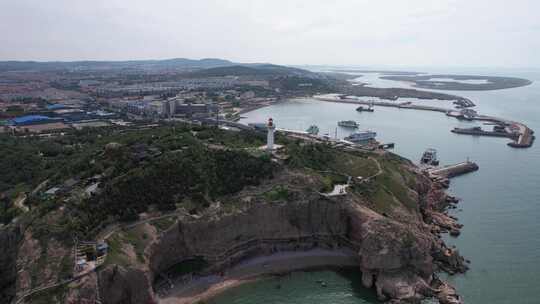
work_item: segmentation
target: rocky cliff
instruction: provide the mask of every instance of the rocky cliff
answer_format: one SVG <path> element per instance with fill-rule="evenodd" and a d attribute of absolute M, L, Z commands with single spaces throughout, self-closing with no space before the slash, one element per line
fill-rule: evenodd
<path fill-rule="evenodd" d="M 434 214 L 444 214 L 444 209 L 450 200 L 440 187 L 408 165 L 403 168 L 414 175 L 416 182 L 407 196 L 415 199 L 415 208 L 407 208 L 395 197 L 389 197 L 397 204 L 387 213 L 382 214 L 369 207 L 371 203 L 362 195 L 352 191 L 346 196 L 333 199 L 324 198 L 315 191 L 305 189 L 315 189 L 317 182 L 306 178 L 299 180 L 295 174 L 296 182 L 307 187 L 294 192 L 295 200 L 286 202 L 270 202 L 256 201 L 257 195 L 242 193 L 237 197 L 249 197 L 250 203 L 245 205 L 243 209 L 227 214 L 220 213 L 220 207 L 200 218 L 184 217 L 161 234 L 144 250 L 148 262 L 137 271 L 143 271 L 138 280 L 130 280 L 134 270 L 115 271 L 122 288 L 103 290 L 105 303 L 133 303 L 133 295 L 158 302 L 157 296 L 148 287 L 157 276 L 174 265 L 195 256 L 205 257 L 214 273 L 251 256 L 270 254 L 275 250 L 301 250 L 317 247 L 334 248 L 346 245 L 357 250 L 359 269 L 362 273 L 363 284 L 369 288 L 374 288 L 381 300 L 413 302 L 426 297 L 437 297 L 441 303 L 461 303 L 452 287 L 438 279 L 436 273 L 442 270 L 461 272 L 467 270 L 464 261 L 457 251 L 447 247 L 440 238 L 437 223 L 430 220 Z M 106 269 L 107 278 L 112 279 L 111 269 Z M 118 289 L 124 290 L 123 296 L 118 296 Z M 102 281 L 100 276 L 101 285 L 111 285 Z M 149 291 L 147 295 L 139 295 L 144 291 Z M 342 243 L 344 238 L 350 243 Z M 149 280 L 144 283 L 143 276 Z"/>
<path fill-rule="evenodd" d="M 14 227 L 4 228 L 0 228 L 0 303 L 9 303 L 14 298 L 16 291 L 17 270 L 16 265 L 19 244 L 21 237 L 20 227 L 16 226 Z"/>
<path fill-rule="evenodd" d="M 381 173 L 369 180 L 354 181 L 344 196 L 328 197 L 318 192 L 325 185 L 325 176 L 306 170 L 284 169 L 272 179 L 261 185 L 248 187 L 238 193 L 214 201 L 210 207 L 197 214 L 177 213 L 167 225 L 154 221 L 141 221 L 140 225 L 132 225 L 118 231 L 109 238 L 111 248 L 107 262 L 98 272 L 69 285 L 65 295 L 57 298 L 58 302 L 73 303 L 100 301 L 107 304 L 158 303 L 160 287 L 155 284 L 172 268 L 195 257 L 202 258 L 206 264 L 203 273 L 219 273 L 231 266 L 250 257 L 271 254 L 276 251 L 295 251 L 321 247 L 330 249 L 344 247 L 355 250 L 358 256 L 358 266 L 364 286 L 375 289 L 380 299 L 396 302 L 414 302 L 426 297 L 437 297 L 441 303 L 462 303 L 452 287 L 438 279 L 437 272 L 444 271 L 452 273 L 466 271 L 466 266 L 463 259 L 455 249 L 447 247 L 440 237 L 440 232 L 459 230 L 459 225 L 444 212 L 455 201 L 446 195 L 442 187 L 425 176 L 407 161 L 385 155 L 377 157 Z M 59 269 L 59 258 L 69 256 L 70 249 L 50 240 L 46 250 L 27 232 L 19 245 L 20 235 L 6 230 L 0 234 L 0 241 L 9 246 L 2 246 L 0 259 L 2 298 L 7 302 L 16 290 L 27 290 L 33 285 L 44 285 L 59 279 L 50 269 Z M 50 265 L 37 280 L 27 278 L 36 267 L 46 262 Z"/>

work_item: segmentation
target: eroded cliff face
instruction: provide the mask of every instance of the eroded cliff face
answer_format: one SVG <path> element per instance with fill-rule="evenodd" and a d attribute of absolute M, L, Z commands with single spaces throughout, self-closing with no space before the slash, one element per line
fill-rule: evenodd
<path fill-rule="evenodd" d="M 366 287 L 375 289 L 381 300 L 413 302 L 426 297 L 437 297 L 443 303 L 461 303 L 452 287 L 439 280 L 435 274 L 440 270 L 466 271 L 464 261 L 457 251 L 447 247 L 439 236 L 436 223 L 430 220 L 434 214 L 443 214 L 444 205 L 450 201 L 440 186 L 433 183 L 427 178 L 415 172 L 416 186 L 410 189 L 410 196 L 417 202 L 417 208 L 405 208 L 399 201 L 391 215 L 381 214 L 369 208 L 365 198 L 354 193 L 335 199 L 324 198 L 315 192 L 297 194 L 295 201 L 278 203 L 258 202 L 242 211 L 220 216 L 213 214 L 198 218 L 184 218 L 163 233 L 145 251 L 148 261 L 147 273 L 141 275 L 151 280 L 174 264 L 193 256 L 218 257 L 213 263 L 214 271 L 250 256 L 271 253 L 274 246 L 255 242 L 249 246 L 249 240 L 272 239 L 298 239 L 297 244 L 278 248 L 282 250 L 299 250 L 317 247 L 331 248 L 344 245 L 338 239 L 347 238 L 358 253 L 358 264 L 363 276 L 363 283 Z M 121 298 L 118 291 L 110 290 L 113 294 L 109 297 L 109 291 L 102 289 L 108 303 L 133 303 L 125 293 L 131 294 L 149 291 L 143 298 L 156 299 L 148 283 L 131 281 L 135 284 L 123 284 L 122 289 L 128 289 Z M 127 272 L 117 272 L 115 276 L 121 276 L 120 282 L 127 282 Z M 322 241 L 310 238 L 315 235 L 332 236 Z M 227 253 L 231 254 L 227 258 L 227 263 L 220 263 L 219 257 Z M 107 278 L 112 279 L 111 270 L 107 269 Z"/>
<path fill-rule="evenodd" d="M 126 268 L 115 265 L 111 265 L 100 271 L 98 276 L 101 299 L 102 303 L 108 304 L 119 303 L 125 304 L 132 303 L 141 303 L 148 304 L 155 303 L 154 296 L 149 281 L 148 274 L 141 270 L 132 268 Z"/>
<path fill-rule="evenodd" d="M 16 291 L 17 270 L 16 265 L 19 244 L 21 239 L 21 233 L 19 227 L 0 228 L 0 299 L 0 303 L 9 303 L 14 298 Z"/>
<path fill-rule="evenodd" d="M 132 244 L 122 244 L 131 254 L 133 263 L 112 264 L 70 286 L 64 303 L 93 302 L 98 298 L 105 304 L 156 303 L 160 301 L 151 285 L 159 275 L 178 263 L 195 256 L 203 256 L 210 265 L 209 270 L 217 272 L 248 257 L 269 254 L 276 250 L 304 250 L 316 247 L 333 248 L 346 245 L 358 252 L 358 264 L 364 286 L 375 289 L 380 298 L 397 302 L 413 302 L 424 297 L 436 297 L 443 303 L 461 303 L 454 289 L 437 278 L 436 271 L 461 272 L 467 270 L 463 259 L 456 250 L 447 247 L 438 235 L 441 231 L 460 228 L 456 226 L 446 227 L 451 219 L 443 211 L 454 201 L 445 194 L 443 188 L 405 163 L 402 170 L 406 170 L 409 181 L 403 179 L 405 196 L 390 195 L 392 203 L 382 212 L 369 196 L 353 187 L 347 195 L 334 198 L 325 198 L 314 189 L 320 189 L 320 180 L 302 172 L 287 172 L 272 180 L 272 184 L 246 189 L 228 200 L 242 203 L 240 208 L 225 212 L 225 206 L 217 203 L 201 216 L 179 216 L 174 224 L 158 233 L 155 227 L 146 227 L 144 248 L 137 250 L 138 257 Z M 0 238 L 11 246 L 1 246 L 0 266 L 3 272 L 0 278 L 4 299 L 17 290 L 27 290 L 33 283 L 29 276 L 39 263 L 40 244 L 28 233 L 21 235 L 0 233 Z M 287 185 L 290 192 L 287 199 L 269 200 L 264 195 L 276 185 Z M 70 250 L 50 241 L 46 261 L 54 261 L 58 265 L 57 259 L 51 259 L 50 255 L 61 257 L 68 255 Z M 59 279 L 46 271 L 38 285 Z M 24 238 L 20 244 L 15 241 Z"/>
<path fill-rule="evenodd" d="M 257 205 L 239 214 L 229 215 L 214 219 L 205 219 L 182 221 L 164 233 L 158 242 L 153 245 L 148 252 L 150 259 L 150 269 L 154 272 L 159 272 L 188 257 L 197 256 L 220 256 L 226 251 L 252 240 L 269 239 L 290 239 L 306 237 L 315 235 L 322 236 L 346 235 L 348 224 L 347 212 L 344 206 L 321 198 L 316 195 L 310 199 L 293 203 L 273 203 Z M 241 256 L 247 253 L 239 252 Z"/>

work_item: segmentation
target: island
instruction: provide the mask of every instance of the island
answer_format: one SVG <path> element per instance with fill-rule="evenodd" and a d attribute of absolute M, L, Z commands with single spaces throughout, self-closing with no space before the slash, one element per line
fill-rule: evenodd
<path fill-rule="evenodd" d="M 410 82 L 414 83 L 414 87 L 425 89 L 445 90 L 468 91 L 477 91 L 496 90 L 514 88 L 525 86 L 532 84 L 532 81 L 523 78 L 488 76 L 464 75 L 447 75 L 449 74 L 429 75 L 394 75 L 381 77 L 381 79 Z"/>

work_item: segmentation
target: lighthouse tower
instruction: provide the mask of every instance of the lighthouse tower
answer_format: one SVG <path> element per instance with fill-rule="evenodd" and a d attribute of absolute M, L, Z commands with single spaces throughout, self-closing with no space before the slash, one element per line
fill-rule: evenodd
<path fill-rule="evenodd" d="M 267 135 L 267 151 L 271 153 L 273 151 L 274 145 L 274 137 L 275 125 L 272 118 L 269 118 L 267 125 L 268 132 Z"/>

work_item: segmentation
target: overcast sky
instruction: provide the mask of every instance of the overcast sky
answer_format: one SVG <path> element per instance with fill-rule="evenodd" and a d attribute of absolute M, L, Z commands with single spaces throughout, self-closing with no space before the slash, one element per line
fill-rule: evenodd
<path fill-rule="evenodd" d="M 67 60 L 96 59 L 103 60 L 217 57 L 243 62 L 269 62 L 281 64 L 327 64 L 362 65 L 540 67 L 540 0 L 282 0 L 25 0 L 0 0 L 0 60 Z"/>

